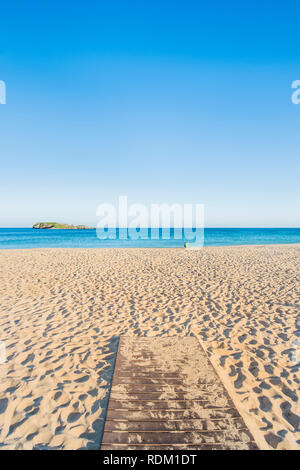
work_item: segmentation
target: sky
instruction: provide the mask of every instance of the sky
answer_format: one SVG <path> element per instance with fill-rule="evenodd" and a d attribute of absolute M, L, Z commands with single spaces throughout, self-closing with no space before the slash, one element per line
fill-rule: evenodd
<path fill-rule="evenodd" d="M 299 185 L 300 163 L 300 106 L 292 103 L 292 82 L 300 79 L 300 51 L 299 44 L 300 2 L 238 1 L 215 2 L 154 0 L 150 2 L 132 1 L 28 1 L 1 2 L 0 77 L 6 84 L 6 105 L 0 104 L 0 227 L 29 227 L 37 221 L 54 221 L 78 224 L 97 225 L 96 208 L 100 203 L 115 203 L 120 194 L 128 196 L 129 203 L 201 203 L 205 205 L 205 226 L 214 227 L 300 227 L 300 194 Z"/>

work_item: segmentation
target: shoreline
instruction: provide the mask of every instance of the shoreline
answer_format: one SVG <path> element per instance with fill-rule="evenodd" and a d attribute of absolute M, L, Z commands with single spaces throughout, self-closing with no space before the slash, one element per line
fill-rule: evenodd
<path fill-rule="evenodd" d="M 232 245 L 205 245 L 201 247 L 194 247 L 192 246 L 187 248 L 181 247 L 120 247 L 122 246 L 116 247 L 45 247 L 23 248 L 0 248 L 0 252 L 13 251 L 19 251 L 24 250 L 26 251 L 33 250 L 31 251 L 44 250 L 101 250 L 99 251 L 106 250 L 167 250 L 198 251 L 203 249 L 214 248 L 221 248 L 219 249 L 228 248 L 239 248 L 254 247 L 258 248 L 269 247 L 296 247 L 300 246 L 300 242 L 298 243 L 286 243 L 264 244 L 254 244 Z"/>

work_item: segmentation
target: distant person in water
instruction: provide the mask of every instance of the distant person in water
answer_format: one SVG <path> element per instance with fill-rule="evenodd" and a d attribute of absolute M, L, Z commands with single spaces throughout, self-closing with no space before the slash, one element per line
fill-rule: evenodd
<path fill-rule="evenodd" d="M 184 248 L 187 248 L 188 245 L 186 241 L 184 243 Z"/>

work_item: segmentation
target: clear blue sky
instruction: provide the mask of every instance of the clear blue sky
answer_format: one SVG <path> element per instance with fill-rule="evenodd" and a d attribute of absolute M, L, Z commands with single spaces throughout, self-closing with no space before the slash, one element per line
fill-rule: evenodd
<path fill-rule="evenodd" d="M 95 213 L 98 203 L 115 201 L 117 195 L 128 195 L 130 202 L 204 203 L 206 208 L 206 226 L 300 226 L 300 194 L 299 185 L 300 163 L 300 107 L 291 103 L 291 82 L 300 78 L 300 2 L 228 1 L 100 1 L 29 1 L 1 2 L 0 77 L 7 85 L 7 105 L 0 105 L 0 226 L 29 226 L 38 220 L 53 220 L 72 223 L 97 224 Z"/>

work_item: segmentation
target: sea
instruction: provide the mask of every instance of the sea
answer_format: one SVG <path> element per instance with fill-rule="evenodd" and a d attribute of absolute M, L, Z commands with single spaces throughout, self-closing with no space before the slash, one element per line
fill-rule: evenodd
<path fill-rule="evenodd" d="M 175 234 L 176 230 L 171 229 L 169 237 L 160 228 L 155 238 L 151 238 L 151 233 L 145 229 L 141 229 L 141 234 L 127 234 L 126 239 L 123 232 L 116 230 L 115 238 L 99 239 L 97 235 L 96 229 L 82 230 L 62 230 L 58 229 L 54 230 L 25 228 L 0 228 L 0 249 L 60 248 L 89 248 L 156 247 L 166 248 L 171 247 L 183 247 L 186 240 L 188 247 L 209 246 L 259 245 L 280 244 L 295 244 L 300 243 L 300 228 L 206 228 L 202 231 L 191 241 L 192 237 L 190 233 L 185 233 L 179 238 Z"/>

